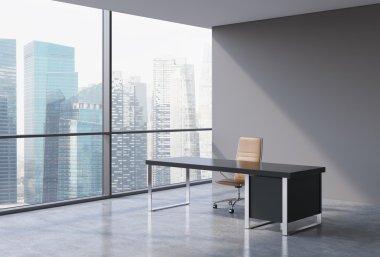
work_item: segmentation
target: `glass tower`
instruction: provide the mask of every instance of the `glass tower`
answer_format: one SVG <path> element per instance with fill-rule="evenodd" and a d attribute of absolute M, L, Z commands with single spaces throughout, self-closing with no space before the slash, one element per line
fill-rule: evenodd
<path fill-rule="evenodd" d="M 44 166 L 43 181 L 43 202 L 48 202 L 64 200 L 102 194 L 102 188 L 102 141 L 101 136 L 64 136 L 60 137 L 51 137 L 45 138 Z M 51 102 L 47 106 L 46 121 L 47 127 L 53 130 L 59 130 L 60 133 L 74 133 L 97 132 L 102 131 L 102 100 L 98 93 L 102 91 L 102 85 L 98 84 L 84 89 L 75 96 L 66 100 L 61 93 L 51 98 Z"/>
<path fill-rule="evenodd" d="M 134 134 L 116 135 L 112 137 L 112 169 L 113 173 L 112 180 L 112 188 L 113 192 L 118 192 L 134 190 L 146 188 L 146 169 L 145 160 L 147 157 L 147 133 L 132 133 Z M 141 82 L 138 77 L 133 77 L 124 83 L 121 72 L 113 72 L 112 106 L 112 114 L 113 130 L 118 131 L 122 130 L 129 131 L 143 131 L 147 130 L 147 87 L 145 83 Z"/>
<path fill-rule="evenodd" d="M 194 70 L 194 65 L 186 63 L 186 60 L 176 59 L 156 58 L 153 62 L 153 85 L 152 108 L 152 130 L 164 130 L 180 128 L 196 128 L 196 120 Z M 153 158 L 161 158 L 175 156 L 199 156 L 199 133 L 154 133 L 152 137 L 153 143 Z M 178 183 L 184 181 L 184 173 L 178 172 L 177 168 L 159 167 L 154 167 L 153 178 L 154 185 L 166 185 L 172 183 Z M 199 180 L 201 177 L 200 172 L 196 171 L 191 174 L 191 180 Z"/>
<path fill-rule="evenodd" d="M 103 166 L 102 155 L 102 136 L 80 136 L 75 138 L 71 137 L 69 147 L 73 156 L 76 156 L 78 161 L 74 162 L 71 162 L 71 170 L 66 171 L 70 173 L 70 197 L 84 197 L 102 194 L 102 170 Z M 81 90 L 77 96 L 70 101 L 71 111 L 70 129 L 71 133 L 97 132 L 102 131 L 102 84 L 97 84 Z M 75 140 L 75 144 L 73 146 L 73 140 Z"/>
<path fill-rule="evenodd" d="M 12 39 L 0 39 L 0 135 L 16 135 L 16 127 L 17 123 L 16 112 L 16 40 Z M 17 146 L 16 139 L 9 139 L 0 141 L 0 204 L 17 203 Z"/>
<path fill-rule="evenodd" d="M 68 130 L 66 124 L 59 124 L 61 103 L 77 94 L 78 88 L 78 78 L 75 68 L 74 48 L 66 46 L 44 42 L 34 41 L 24 46 L 24 80 L 24 95 L 24 118 L 25 134 L 33 134 L 60 133 Z M 64 156 L 60 156 L 60 151 L 65 151 L 65 149 L 57 148 L 60 138 L 52 138 L 44 140 L 35 139 L 33 140 L 25 140 L 24 187 L 24 200 L 26 204 L 32 204 L 55 200 L 59 199 L 58 181 L 59 175 L 57 167 L 57 163 L 61 161 Z"/>

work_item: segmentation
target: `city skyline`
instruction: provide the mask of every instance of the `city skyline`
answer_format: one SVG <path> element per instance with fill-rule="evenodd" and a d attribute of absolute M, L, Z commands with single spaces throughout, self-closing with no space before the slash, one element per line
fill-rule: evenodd
<path fill-rule="evenodd" d="M 1 28 L 0 38 L 17 38 L 16 46 L 17 84 L 17 110 L 23 110 L 24 97 L 23 88 L 23 46 L 34 40 L 48 42 L 75 47 L 76 69 L 79 73 L 78 80 L 78 87 L 82 89 L 91 85 L 100 83 L 102 79 L 102 11 L 97 9 L 69 4 L 46 0 L 20 0 L 14 1 L 8 0 L 6 8 L 0 10 L 0 22 L 8 25 Z M 145 67 L 151 63 L 153 59 L 158 57 L 185 58 L 191 63 L 195 64 L 195 80 L 200 81 L 203 53 L 205 48 L 211 49 L 211 30 L 193 26 L 114 12 L 113 17 L 113 51 L 119 58 L 113 58 L 113 67 L 117 70 L 122 71 L 125 77 L 136 76 L 143 77 L 146 83 L 151 84 L 153 79 L 149 71 Z M 17 134 L 24 134 L 23 112 L 18 111 L 17 116 L 19 125 L 17 129 Z M 36 8 L 36 6 L 43 6 L 43 8 Z M 55 33 L 58 28 L 60 33 Z M 21 4 L 24 8 L 20 9 Z"/>
<path fill-rule="evenodd" d="M 18 121 L 17 134 L 24 134 L 24 113 L 19 110 L 24 110 L 24 75 L 23 50 L 24 46 L 30 42 L 35 41 L 48 42 L 73 47 L 77 50 L 75 54 L 76 62 L 76 70 L 80 72 L 78 79 L 79 88 L 88 87 L 88 85 L 100 83 L 102 79 L 102 11 L 97 9 L 84 7 L 79 8 L 75 5 L 67 4 L 49 0 L 19 0 L 15 1 L 11 0 L 5 2 L 7 7 L 0 9 L 0 24 L 8 24 L 2 27 L 0 33 L 0 38 L 4 38 L 17 39 L 16 49 L 17 51 L 16 59 L 17 75 L 17 115 Z M 19 8 L 21 4 L 24 8 Z"/>
<path fill-rule="evenodd" d="M 6 50 L 12 60 L 7 72 L 0 73 L 0 134 L 15 135 L 61 133 L 102 132 L 102 41 L 102 10 L 46 0 L 23 0 L 7 1 L 7 9 L 0 9 L 0 22 L 5 25 L 0 32 L 0 38 L 12 43 L 11 50 Z M 113 46 L 113 70 L 122 72 L 124 77 L 122 93 L 123 101 L 121 107 L 123 122 L 122 130 L 145 130 L 154 128 L 152 116 L 153 96 L 155 91 L 154 74 L 154 59 L 186 60 L 185 72 L 177 69 L 169 84 L 179 83 L 183 86 L 180 97 L 173 102 L 171 109 L 164 115 L 177 128 L 194 128 L 207 124 L 208 117 L 204 123 L 196 119 L 208 105 L 197 103 L 202 90 L 204 74 L 211 76 L 210 69 L 203 67 L 205 52 L 211 51 L 211 31 L 208 29 L 113 12 Z M 103 179 L 101 175 L 102 155 L 102 136 L 82 136 L 75 137 L 22 138 L 2 140 L 0 148 L 2 155 L 0 159 L 0 175 L 1 181 L 0 200 L 1 207 L 47 202 L 58 201 L 101 193 Z M 115 176 L 116 190 L 131 190 L 143 188 L 146 179 L 144 159 L 153 155 L 153 133 L 117 136 L 123 140 L 119 145 L 113 143 L 114 151 L 121 154 L 121 177 Z M 208 133 L 191 132 L 180 135 L 176 133 L 169 134 L 173 138 L 167 148 L 187 147 L 187 154 L 201 154 L 212 148 L 199 145 L 200 138 L 206 141 L 211 138 Z M 163 184 L 174 183 L 182 179 L 181 175 L 176 178 L 170 175 Z M 4 62 L 10 60 L 1 58 L 0 69 L 4 69 Z M 181 152 L 171 149 L 167 152 L 171 155 Z M 188 92 L 191 101 L 185 100 L 184 92 Z M 197 178 L 200 173 L 194 173 L 191 178 Z M 199 176 L 206 179 L 205 172 Z M 2 197 L 6 197 L 5 203 L 1 201 Z"/>
<path fill-rule="evenodd" d="M 92 85 L 81 90 L 78 86 L 78 74 L 75 70 L 75 48 L 48 42 L 33 41 L 24 46 L 25 70 L 25 92 L 31 96 L 37 94 L 38 102 L 33 97 L 25 98 L 25 131 L 30 134 L 96 132 L 101 130 L 102 96 L 102 84 Z M 93 140 L 82 140 L 81 136 L 75 139 L 77 149 L 73 149 L 71 137 L 53 138 L 25 140 L 24 146 L 25 156 L 23 161 L 24 171 L 24 202 L 30 204 L 63 200 L 101 193 L 101 172 L 96 176 L 91 176 L 91 169 L 83 168 L 80 162 L 70 161 L 74 153 L 76 159 L 87 159 L 89 163 L 98 163 L 91 167 L 101 171 L 101 147 L 101 138 Z M 117 122 L 122 120 L 119 130 L 135 130 L 158 129 L 164 124 L 155 119 L 153 112 L 161 110 L 154 100 L 161 89 L 159 84 L 163 85 L 171 99 L 171 107 L 159 115 L 170 122 L 164 126 L 169 127 L 196 127 L 196 102 L 194 76 L 194 65 L 189 63 L 183 58 L 166 59 L 156 58 L 153 62 L 153 73 L 157 78 L 158 74 L 168 73 L 165 81 L 156 80 L 150 87 L 141 78 L 134 76 L 124 81 L 120 72 L 114 71 L 113 93 L 118 91 L 116 80 L 119 75 L 119 84 L 120 96 L 113 96 L 113 105 L 120 103 L 121 116 L 113 109 L 113 127 L 117 130 Z M 120 180 L 115 185 L 115 192 L 146 188 L 145 159 L 166 151 L 166 156 L 181 155 L 200 156 L 199 135 L 195 133 L 172 133 L 166 135 L 158 133 L 151 135 L 143 134 L 121 135 L 122 140 L 112 145 L 113 155 L 119 155 L 122 162 L 120 178 L 117 174 L 118 165 L 113 165 L 113 172 L 114 181 Z M 164 185 L 181 182 L 184 174 L 176 172 L 164 173 L 159 174 L 160 179 L 156 176 L 155 185 Z M 92 145 L 89 149 L 95 149 L 99 145 L 98 159 L 79 154 L 81 149 L 85 150 Z M 193 172 L 190 179 L 195 180 L 208 177 L 200 172 Z M 157 65 L 160 61 L 169 62 L 170 71 L 161 68 Z M 166 138 L 171 142 L 164 147 L 156 148 Z M 116 99 L 121 96 L 124 98 L 121 102 Z M 148 93 L 148 88 L 154 91 Z M 84 148 L 78 148 L 83 143 Z M 77 180 L 74 184 L 73 177 Z"/>

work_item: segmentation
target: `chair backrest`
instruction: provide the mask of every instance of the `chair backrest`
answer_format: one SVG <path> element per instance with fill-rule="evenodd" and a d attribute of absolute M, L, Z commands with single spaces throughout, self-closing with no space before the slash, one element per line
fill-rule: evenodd
<path fill-rule="evenodd" d="M 243 161 L 257 162 L 261 162 L 262 156 L 262 148 L 263 140 L 262 138 L 250 137 L 240 137 L 238 147 L 237 149 L 236 160 Z M 235 172 L 234 179 L 237 180 L 244 180 L 244 174 L 236 173 Z"/>

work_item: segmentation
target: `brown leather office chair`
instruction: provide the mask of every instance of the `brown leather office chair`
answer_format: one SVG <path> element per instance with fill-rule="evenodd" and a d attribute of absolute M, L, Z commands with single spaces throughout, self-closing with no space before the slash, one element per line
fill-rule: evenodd
<path fill-rule="evenodd" d="M 240 137 L 236 156 L 236 160 L 241 161 L 246 161 L 260 163 L 262 158 L 262 148 L 263 140 L 262 138 Z M 234 207 L 237 202 L 243 200 L 240 196 L 240 189 L 244 186 L 245 178 L 244 174 L 236 173 L 235 172 L 234 177 L 227 177 L 223 172 L 219 172 L 223 175 L 224 179 L 218 180 L 217 179 L 216 183 L 228 186 L 233 186 L 238 189 L 238 194 L 237 198 L 226 199 L 214 202 L 213 208 L 218 208 L 217 204 L 221 202 L 228 202 L 229 206 L 229 213 L 234 213 Z"/>

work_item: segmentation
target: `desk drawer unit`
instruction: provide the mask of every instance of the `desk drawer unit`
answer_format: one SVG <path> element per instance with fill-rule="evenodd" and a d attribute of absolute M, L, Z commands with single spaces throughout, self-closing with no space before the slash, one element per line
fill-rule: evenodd
<path fill-rule="evenodd" d="M 321 174 L 313 174 L 309 175 L 299 176 L 288 179 L 288 191 L 287 195 L 288 199 L 288 222 L 291 222 L 322 213 L 321 212 Z M 282 179 L 278 178 L 257 176 L 250 176 L 250 217 L 274 222 L 282 222 Z"/>

